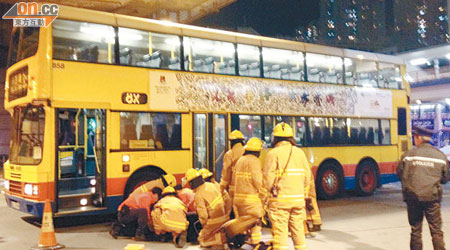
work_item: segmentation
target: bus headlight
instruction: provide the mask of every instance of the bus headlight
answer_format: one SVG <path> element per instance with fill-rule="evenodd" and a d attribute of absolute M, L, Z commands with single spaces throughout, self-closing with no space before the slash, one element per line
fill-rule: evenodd
<path fill-rule="evenodd" d="M 5 180 L 4 182 L 4 186 L 5 190 L 9 190 L 9 180 Z"/>
<path fill-rule="evenodd" d="M 32 195 L 33 189 L 33 185 L 31 184 L 25 184 L 24 189 L 24 193 L 27 195 Z"/>
<path fill-rule="evenodd" d="M 39 193 L 39 189 L 38 185 L 30 184 L 25 184 L 24 189 L 24 193 L 27 195 L 38 195 Z"/>

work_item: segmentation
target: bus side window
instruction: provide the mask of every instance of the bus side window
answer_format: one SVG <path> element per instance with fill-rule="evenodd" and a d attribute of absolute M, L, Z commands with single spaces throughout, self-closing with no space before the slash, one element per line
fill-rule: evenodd
<path fill-rule="evenodd" d="M 181 148 L 181 125 L 179 124 L 173 124 L 172 127 L 172 133 L 170 139 L 170 143 L 169 141 L 170 148 Z"/>

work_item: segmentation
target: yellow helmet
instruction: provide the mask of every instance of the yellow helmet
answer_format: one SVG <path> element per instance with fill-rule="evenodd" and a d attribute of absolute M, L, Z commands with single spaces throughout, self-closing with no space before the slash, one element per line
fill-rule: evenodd
<path fill-rule="evenodd" d="M 239 130 L 235 130 L 231 132 L 229 136 L 229 140 L 233 140 L 240 139 L 244 140 L 244 135 Z"/>
<path fill-rule="evenodd" d="M 273 136 L 276 137 L 293 137 L 293 131 L 291 127 L 286 123 L 283 122 L 276 125 L 273 131 Z"/>
<path fill-rule="evenodd" d="M 198 172 L 203 178 L 204 179 L 208 178 L 209 177 L 213 176 L 213 175 L 209 170 L 205 168 L 202 168 L 198 170 Z"/>
<path fill-rule="evenodd" d="M 187 170 L 186 174 L 185 175 L 186 180 L 189 182 L 199 176 L 200 176 L 199 172 L 195 169 L 192 168 L 192 169 Z"/>
<path fill-rule="evenodd" d="M 177 183 L 175 176 L 171 174 L 165 174 L 167 175 L 163 175 L 164 180 L 167 182 L 168 186 L 174 187 L 178 184 Z"/>
<path fill-rule="evenodd" d="M 244 147 L 245 150 L 248 151 L 252 151 L 257 152 L 261 151 L 262 147 L 262 142 L 259 138 L 255 137 L 254 137 L 250 139 L 249 140 Z"/>
<path fill-rule="evenodd" d="M 168 186 L 164 188 L 162 192 L 162 195 L 169 193 L 175 193 L 175 189 L 173 187 L 169 186 Z"/>

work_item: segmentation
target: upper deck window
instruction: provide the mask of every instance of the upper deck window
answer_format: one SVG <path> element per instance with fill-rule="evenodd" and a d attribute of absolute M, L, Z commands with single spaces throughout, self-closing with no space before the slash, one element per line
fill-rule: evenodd
<path fill-rule="evenodd" d="M 307 73 L 307 77 L 309 82 L 315 82 L 341 84 L 343 83 L 343 62 L 342 58 L 335 56 L 331 56 L 309 53 L 306 54 Z"/>
<path fill-rule="evenodd" d="M 177 70 L 181 70 L 180 49 L 180 39 L 178 36 L 137 30 L 125 28 L 119 28 L 120 60 L 120 64 L 125 65 L 134 65 L 143 67 L 160 68 Z"/>
<path fill-rule="evenodd" d="M 114 54 L 115 34 L 114 29 L 112 26 L 82 22 L 57 19 L 53 24 L 53 58 L 57 59 L 101 63 L 114 63 Z"/>
<path fill-rule="evenodd" d="M 379 63 L 379 87 L 383 88 L 400 89 L 402 88 L 402 81 L 400 71 L 400 67 L 397 65 L 386 63 Z"/>
<path fill-rule="evenodd" d="M 304 81 L 304 57 L 302 52 L 287 50 L 270 48 L 262 47 L 264 77 L 269 78 L 291 80 Z"/>
<path fill-rule="evenodd" d="M 239 75 L 244 76 L 246 76 L 261 77 L 260 62 L 260 51 L 258 47 L 249 45 L 238 44 L 237 46 L 239 62 Z M 232 71 L 233 69 L 234 71 L 234 61 L 233 59 L 232 63 L 229 68 L 233 67 Z"/>
<path fill-rule="evenodd" d="M 8 62 L 8 67 L 16 63 L 21 60 L 25 59 L 32 56 L 36 54 L 38 48 L 39 34 L 39 27 L 23 27 L 12 30 L 9 59 Z"/>
<path fill-rule="evenodd" d="M 209 40 L 189 37 L 184 37 L 183 46 L 184 46 L 185 66 L 185 70 L 190 71 L 223 74 L 235 74 L 234 69 L 234 62 L 231 66 L 231 62 L 234 61 L 235 53 L 235 48 L 233 43 L 227 42 Z M 227 67 L 233 67 L 232 71 Z"/>
<path fill-rule="evenodd" d="M 377 76 L 377 63 L 373 61 L 345 58 L 345 65 L 346 71 L 345 76 L 346 84 L 353 85 L 369 87 L 378 87 Z"/>

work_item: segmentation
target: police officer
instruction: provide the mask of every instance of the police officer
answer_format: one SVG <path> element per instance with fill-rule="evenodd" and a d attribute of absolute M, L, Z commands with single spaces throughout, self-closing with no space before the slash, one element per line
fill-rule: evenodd
<path fill-rule="evenodd" d="M 441 184 L 446 183 L 448 172 L 448 162 L 446 156 L 440 151 L 436 149 L 429 144 L 433 131 L 419 127 L 415 127 L 413 133 L 414 141 L 416 147 L 408 151 L 401 158 L 397 170 L 397 174 L 402 183 L 403 198 L 407 205 L 408 220 L 411 228 L 410 250 L 422 250 L 422 241 L 421 237 L 423 217 L 427 218 L 432 238 L 433 246 L 435 250 L 441 250 L 445 249 L 443 237 L 441 213 L 440 212 L 440 204 L 442 196 L 442 189 Z"/>
<path fill-rule="evenodd" d="M 166 174 L 164 175 L 163 175 L 159 178 L 155 180 L 149 181 L 142 185 L 131 193 L 134 194 L 138 194 L 147 192 L 151 190 L 155 187 L 159 187 L 163 190 L 165 187 L 170 186 L 174 188 L 177 184 L 176 178 L 171 174 Z"/>
<path fill-rule="evenodd" d="M 303 223 L 306 218 L 305 203 L 305 189 L 310 185 L 311 177 L 311 169 L 308 161 L 303 151 L 295 145 L 292 128 L 287 123 L 281 123 L 276 125 L 273 131 L 274 138 L 272 142 L 274 149 L 270 151 L 267 155 L 263 171 L 263 187 L 267 190 L 268 196 L 268 211 L 269 217 L 272 223 L 273 245 L 273 250 L 288 249 L 288 233 L 291 232 L 295 250 L 307 249 L 304 232 L 304 225 Z"/>
<path fill-rule="evenodd" d="M 199 234 L 198 240 L 201 247 L 214 247 L 218 249 L 224 248 L 224 244 L 226 243 L 226 235 L 220 230 L 223 224 L 228 221 L 231 208 L 224 201 L 221 193 L 214 184 L 204 181 L 202 176 L 194 169 L 189 169 L 186 173 L 185 177 L 191 187 L 195 193 L 195 203 L 196 209 L 202 228 Z"/>
<path fill-rule="evenodd" d="M 261 163 L 258 157 L 262 148 L 262 143 L 260 139 L 253 137 L 246 143 L 244 155 L 240 158 L 236 164 L 234 173 L 235 177 L 235 185 L 236 189 L 233 204 L 236 208 L 237 212 L 237 223 L 243 225 L 246 223 L 240 223 L 240 219 L 248 217 L 252 218 L 256 224 L 250 229 L 250 244 L 256 246 L 261 240 L 261 225 L 259 221 L 264 214 L 264 211 L 261 199 L 263 194 L 262 183 L 262 170 Z"/>
<path fill-rule="evenodd" d="M 226 152 L 224 156 L 222 173 L 221 177 L 220 186 L 222 191 L 224 190 L 228 191 L 229 195 L 233 200 L 234 192 L 234 181 L 232 178 L 235 165 L 239 158 L 243 155 L 244 151 L 244 136 L 239 130 L 235 130 L 230 133 L 229 139 L 231 145 L 231 149 Z"/>

